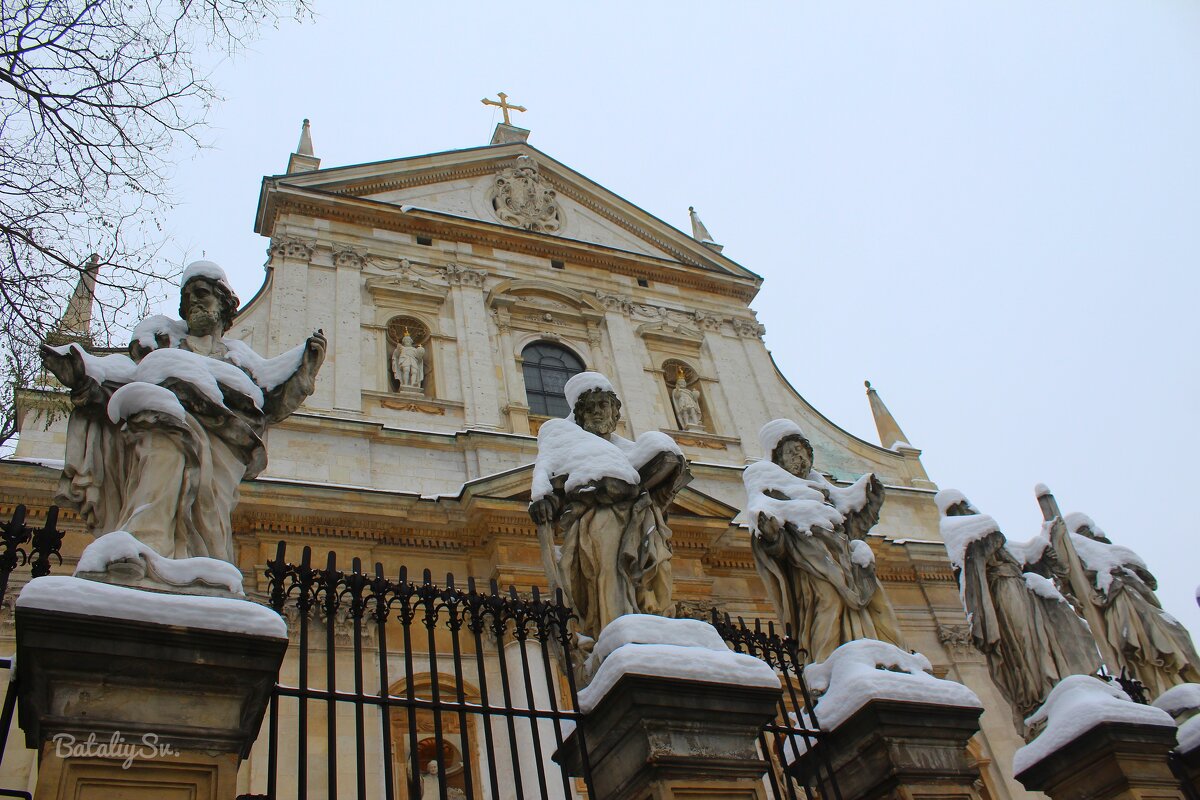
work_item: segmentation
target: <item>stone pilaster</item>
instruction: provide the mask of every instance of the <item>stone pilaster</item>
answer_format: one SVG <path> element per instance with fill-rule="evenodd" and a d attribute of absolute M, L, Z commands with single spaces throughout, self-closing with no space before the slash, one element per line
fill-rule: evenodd
<path fill-rule="evenodd" d="M 582 775 L 585 754 L 589 763 L 597 800 L 671 800 L 702 797 L 727 800 L 765 800 L 763 780 L 767 765 L 758 754 L 755 741 L 762 727 L 773 718 L 782 689 L 736 686 L 660 677 L 626 675 L 620 678 L 553 756 L 572 775 Z"/>
<path fill-rule="evenodd" d="M 486 275 L 483 271 L 452 264 L 445 268 L 444 275 L 451 287 L 450 294 L 459 334 L 459 367 L 467 427 L 477 427 L 497 429 L 501 428 L 499 393 L 499 384 L 489 334 L 490 325 L 482 292 Z"/>
<path fill-rule="evenodd" d="M 267 357 L 274 357 L 304 341 L 311 331 L 307 330 L 308 320 L 308 269 L 314 250 L 314 243 L 294 236 L 284 236 L 273 239 L 269 248 L 271 276 L 271 305 Z"/>
<path fill-rule="evenodd" d="M 647 383 L 645 374 L 646 358 L 645 345 L 635 332 L 630 318 L 627 314 L 630 302 L 628 298 L 612 295 L 606 295 L 599 298 L 606 308 L 605 323 L 613 352 L 620 355 L 615 361 L 613 373 L 607 375 L 616 387 L 619 397 L 624 398 L 621 415 L 627 419 L 631 438 L 645 431 L 659 429 L 662 422 L 653 416 L 653 404 L 645 402 L 634 402 L 633 398 L 649 398 L 654 396 L 655 389 Z"/>
<path fill-rule="evenodd" d="M 352 249 L 345 248 L 332 253 L 335 270 L 335 301 L 334 314 L 335 322 L 330 345 L 334 370 L 334 391 L 333 404 L 336 409 L 354 412 L 362 411 L 362 375 L 365 367 L 362 363 L 362 333 L 361 320 L 362 306 L 361 272 L 364 262 L 364 255 Z"/>

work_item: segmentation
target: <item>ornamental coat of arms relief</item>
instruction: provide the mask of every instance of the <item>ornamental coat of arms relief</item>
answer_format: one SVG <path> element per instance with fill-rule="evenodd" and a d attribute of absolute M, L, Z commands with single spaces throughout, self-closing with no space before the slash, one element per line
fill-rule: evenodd
<path fill-rule="evenodd" d="M 536 232 L 555 233 L 562 227 L 561 211 L 553 188 L 540 176 L 536 162 L 528 156 L 519 156 L 513 166 L 497 173 L 490 195 L 493 211 L 498 219 L 502 222 Z"/>

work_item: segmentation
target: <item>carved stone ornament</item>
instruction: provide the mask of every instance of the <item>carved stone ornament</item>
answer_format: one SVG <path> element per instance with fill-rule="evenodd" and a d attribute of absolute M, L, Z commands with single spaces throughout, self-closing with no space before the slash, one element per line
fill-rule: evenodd
<path fill-rule="evenodd" d="M 364 253 L 354 248 L 347 246 L 343 246 L 334 249 L 332 258 L 335 267 L 341 268 L 362 269 L 366 260 Z"/>
<path fill-rule="evenodd" d="M 596 296 L 608 312 L 609 311 L 627 315 L 632 312 L 633 304 L 632 298 L 627 295 L 608 294 L 597 292 Z"/>
<path fill-rule="evenodd" d="M 527 156 L 519 156 L 512 167 L 503 170 L 496 175 L 490 194 L 491 204 L 496 217 L 502 222 L 531 231 L 547 233 L 557 232 L 562 226 L 561 212 L 554 189 L 539 175 L 537 162 Z"/>
<path fill-rule="evenodd" d="M 939 624 L 937 628 L 938 641 L 957 655 L 975 654 L 975 650 L 969 625 L 945 625 Z"/>
<path fill-rule="evenodd" d="M 277 256 L 307 261 L 311 260 L 315 249 L 315 242 L 292 236 L 285 236 L 272 240 L 268 248 L 268 255 L 273 258 Z"/>
<path fill-rule="evenodd" d="M 744 338 L 761 338 L 765 333 L 765 326 L 752 320 L 733 318 L 732 322 L 734 330 L 737 336 Z"/>
<path fill-rule="evenodd" d="M 443 268 L 443 276 L 450 285 L 473 286 L 479 288 L 483 287 L 487 272 L 451 263 Z"/>
<path fill-rule="evenodd" d="M 701 330 L 708 332 L 720 332 L 722 325 L 721 319 L 715 315 L 701 310 L 697 310 L 692 313 L 696 324 Z"/>

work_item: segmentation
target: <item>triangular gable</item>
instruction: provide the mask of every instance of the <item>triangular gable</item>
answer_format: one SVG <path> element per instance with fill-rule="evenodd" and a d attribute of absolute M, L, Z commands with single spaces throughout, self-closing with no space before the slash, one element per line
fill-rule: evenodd
<path fill-rule="evenodd" d="M 421 212 L 522 229 L 525 220 L 504 219 L 503 208 L 498 215 L 494 201 L 497 176 L 531 162 L 518 159 L 530 159 L 535 165 L 536 185 L 552 188 L 559 213 L 547 226 L 532 221 L 530 230 L 560 238 L 671 261 L 708 271 L 758 282 L 759 276 L 526 143 L 511 143 L 270 177 L 265 180 L 256 230 L 268 234 L 267 199 L 271 186 L 284 186 L 394 206 L 408 213 Z"/>

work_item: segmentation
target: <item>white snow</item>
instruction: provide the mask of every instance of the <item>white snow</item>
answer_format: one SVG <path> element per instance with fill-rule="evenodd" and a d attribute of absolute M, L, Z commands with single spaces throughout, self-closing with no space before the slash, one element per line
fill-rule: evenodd
<path fill-rule="evenodd" d="M 203 277 L 220 283 L 233 290 L 223 269 L 214 262 L 206 260 L 199 260 L 189 264 L 184 270 L 179 283 L 180 287 L 184 286 L 192 279 L 196 277 Z"/>
<path fill-rule="evenodd" d="M 1063 519 L 1069 532 L 1078 533 L 1082 528 L 1087 527 L 1096 535 L 1104 538 L 1108 538 L 1104 531 L 1100 528 L 1091 517 L 1084 513 L 1080 512 L 1071 512 L 1064 515 Z"/>
<path fill-rule="evenodd" d="M 1025 572 L 1023 575 L 1026 585 L 1034 594 L 1047 599 L 1056 600 L 1063 603 L 1067 602 L 1052 581 L 1038 574 L 1029 572 Z"/>
<path fill-rule="evenodd" d="M 967 548 L 972 542 L 980 540 L 1000 530 L 998 524 L 990 515 L 981 514 L 960 516 L 944 516 L 940 518 L 939 528 L 952 564 L 961 569 L 964 563 Z"/>
<path fill-rule="evenodd" d="M 97 538 L 85 548 L 76 568 L 76 572 L 104 572 L 113 562 L 145 560 L 151 572 L 168 583 L 183 586 L 198 582 L 224 588 L 235 594 L 244 594 L 242 587 L 242 575 L 239 569 L 232 564 L 218 559 L 203 557 L 173 559 L 164 557 L 125 531 L 115 531 Z"/>
<path fill-rule="evenodd" d="M 1179 728 L 1177 733 L 1178 751 L 1182 753 L 1188 753 L 1200 747 L 1200 714 L 1185 721 Z"/>
<path fill-rule="evenodd" d="M 111 354 L 103 356 L 96 356 L 89 353 L 76 343 L 49 348 L 62 356 L 73 349 L 81 356 L 86 374 L 102 385 L 106 381 L 117 383 L 126 383 L 132 380 L 137 365 L 127 356 L 122 354 Z"/>
<path fill-rule="evenodd" d="M 638 469 L 658 453 L 665 451 L 681 454 L 677 444 L 669 437 L 657 431 L 644 432 L 635 443 L 613 434 L 608 439 L 592 434 L 580 427 L 570 418 L 548 420 L 541 427 L 538 434 L 538 450 L 532 478 L 531 496 L 535 501 L 552 493 L 551 479 L 560 475 L 568 475 L 564 490 L 570 492 L 588 483 L 607 477 L 612 477 L 633 485 L 639 484 L 641 479 Z"/>
<path fill-rule="evenodd" d="M 1049 530 L 1049 523 L 1044 523 L 1040 533 L 1024 543 L 1010 540 L 1005 541 L 1005 547 L 1021 565 L 1037 563 L 1041 559 L 1046 548 L 1050 545 Z"/>
<path fill-rule="evenodd" d="M 136 380 L 158 384 L 170 379 L 178 379 L 188 383 L 217 405 L 223 406 L 224 402 L 220 384 L 249 398 L 259 408 L 263 407 L 263 390 L 244 372 L 232 364 L 186 350 L 165 348 L 156 350 L 146 355 L 137 366 Z"/>
<path fill-rule="evenodd" d="M 895 700 L 947 706 L 983 708 L 976 694 L 964 685 L 934 677 L 929 659 L 918 653 L 909 653 L 890 644 L 875 640 L 863 639 L 842 644 L 823 662 L 806 666 L 804 676 L 810 690 L 822 695 L 813 708 L 823 730 L 834 730 L 871 700 Z"/>
<path fill-rule="evenodd" d="M 1078 533 L 1070 532 L 1071 540 L 1086 569 L 1095 571 L 1095 587 L 1106 594 L 1110 589 L 1114 573 L 1124 573 L 1127 565 L 1134 565 L 1146 569 L 1146 564 L 1134 551 L 1122 546 L 1097 541 Z"/>
<path fill-rule="evenodd" d="M 784 418 L 769 421 L 759 431 L 759 441 L 764 453 L 763 458 L 769 460 L 781 440 L 789 436 L 798 436 L 805 438 L 801 428 L 792 420 Z"/>
<path fill-rule="evenodd" d="M 629 674 L 665 677 L 675 679 L 778 688 L 780 683 L 775 671 L 764 662 L 752 656 L 731 652 L 711 624 L 696 620 L 663 618 L 646 615 L 627 615 L 617 619 L 603 630 L 595 645 L 592 658 L 599 659 L 599 665 L 590 684 L 578 693 L 580 710 L 586 714 L 591 712 L 622 676 Z"/>
<path fill-rule="evenodd" d="M 258 386 L 269 391 L 282 384 L 295 373 L 301 364 L 307 341 L 275 357 L 268 359 L 262 357 L 248 345 L 240 340 L 227 338 L 222 340 L 228 349 L 228 358 L 233 363 L 249 372 Z"/>
<path fill-rule="evenodd" d="M 1161 709 L 1135 703 L 1118 687 L 1103 680 L 1089 675 L 1070 675 L 1058 683 L 1051 691 L 1044 704 L 1025 721 L 1027 725 L 1035 726 L 1044 723 L 1045 727 L 1031 742 L 1017 750 L 1013 764 L 1014 774 L 1018 775 L 1082 736 L 1102 722 L 1118 722 L 1176 727 L 1170 715 Z"/>
<path fill-rule="evenodd" d="M 1040 497 L 1051 494 L 1051 491 L 1047 485 L 1039 482 L 1035 485 L 1034 490 L 1036 497 Z"/>
<path fill-rule="evenodd" d="M 140 382 L 133 382 L 120 387 L 110 398 L 107 408 L 109 419 L 116 424 L 138 412 L 147 411 L 158 411 L 169 415 L 184 423 L 186 417 L 186 412 L 172 392 L 162 387 L 152 384 Z"/>
<path fill-rule="evenodd" d="M 948 509 L 953 506 L 960 503 L 966 503 L 969 509 L 979 511 L 970 502 L 961 491 L 951 488 L 947 488 L 937 492 L 934 498 L 935 502 L 940 514 L 945 516 Z"/>
<path fill-rule="evenodd" d="M 635 468 L 639 469 L 660 453 L 665 451 L 683 455 L 677 443 L 668 435 L 658 431 L 646 431 L 637 437 L 636 441 L 631 441 L 615 434 L 610 435 L 611 442 L 622 450 L 628 460 Z"/>
<path fill-rule="evenodd" d="M 897 451 L 902 448 L 909 449 L 914 449 L 911 444 L 903 440 L 898 440 L 892 444 L 889 449 Z"/>
<path fill-rule="evenodd" d="M 188 333 L 188 326 L 184 321 L 161 315 L 151 315 L 142 320 L 133 330 L 133 339 L 144 347 L 152 349 L 158 348 L 157 335 L 161 334 L 166 336 L 169 341 L 169 347 L 177 347 L 186 337 Z"/>
<path fill-rule="evenodd" d="M 855 540 L 850 543 L 851 551 L 851 561 L 856 565 L 865 569 L 875 565 L 875 558 L 872 549 L 866 541 L 859 540 Z"/>
<path fill-rule="evenodd" d="M 1200 684 L 1184 683 L 1170 688 L 1153 701 L 1152 705 L 1165 711 L 1173 717 L 1178 718 L 1181 714 L 1191 711 L 1200 711 Z"/>
<path fill-rule="evenodd" d="M 578 399 L 587 392 L 596 389 L 611 392 L 615 395 L 615 390 L 609 380 L 602 374 L 591 371 L 585 371 L 577 374 L 568 380 L 564 387 L 564 394 L 569 408 L 573 410 Z"/>
<path fill-rule="evenodd" d="M 845 520 L 843 514 L 827 500 L 825 495 L 814 481 L 800 479 L 769 460 L 762 460 L 749 465 L 743 472 L 743 480 L 747 495 L 747 503 L 744 516 L 753 533 L 759 535 L 758 520 L 761 513 L 782 523 L 792 523 L 801 533 L 809 533 L 815 528 L 832 531 Z M 769 491 L 778 492 L 791 499 L 781 500 L 768 496 Z"/>
<path fill-rule="evenodd" d="M 111 585 L 67 576 L 45 576 L 31 580 L 22 590 L 16 601 L 17 608 L 32 608 L 168 625 L 264 636 L 287 639 L 287 627 L 283 619 L 270 609 L 245 600 L 152 592 Z"/>

